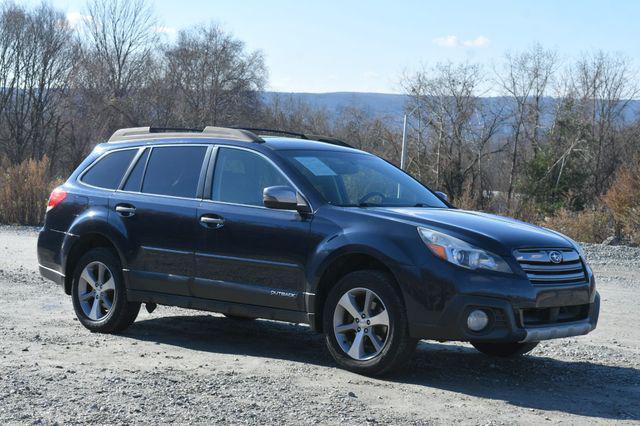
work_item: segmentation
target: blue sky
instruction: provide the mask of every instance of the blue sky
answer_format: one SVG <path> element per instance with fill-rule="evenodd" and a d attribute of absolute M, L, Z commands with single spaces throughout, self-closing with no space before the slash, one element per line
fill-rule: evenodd
<path fill-rule="evenodd" d="M 597 49 L 620 53 L 632 59 L 636 65 L 640 62 L 640 0 L 592 1 L 584 0 L 492 1 L 450 0 L 446 1 L 276 0 L 263 1 L 251 0 L 206 1 L 202 0 L 153 0 L 159 21 L 169 39 L 176 30 L 211 21 L 216 22 L 245 42 L 248 48 L 263 50 L 270 73 L 269 90 L 307 92 L 350 91 L 400 93 L 398 81 L 403 71 L 446 60 L 478 62 L 490 67 L 501 60 L 505 52 L 522 50 L 536 42 L 557 50 L 562 58 L 569 61 L 581 52 Z M 53 5 L 63 9 L 72 19 L 84 11 L 85 0 L 49 0 Z M 37 4 L 35 0 L 22 0 L 29 4 Z"/>

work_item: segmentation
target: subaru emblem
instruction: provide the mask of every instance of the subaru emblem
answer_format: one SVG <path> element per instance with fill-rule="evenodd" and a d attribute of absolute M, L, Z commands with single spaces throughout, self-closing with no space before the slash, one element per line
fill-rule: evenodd
<path fill-rule="evenodd" d="M 552 263 L 558 264 L 562 262 L 563 261 L 563 257 L 561 252 L 557 251 L 552 251 L 550 252 L 549 253 L 549 259 L 550 259 Z"/>

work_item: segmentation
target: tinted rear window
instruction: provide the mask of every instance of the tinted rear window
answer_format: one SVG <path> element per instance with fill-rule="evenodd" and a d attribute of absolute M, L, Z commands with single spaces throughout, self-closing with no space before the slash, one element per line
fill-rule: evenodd
<path fill-rule="evenodd" d="M 198 182 L 203 161 L 207 147 L 187 146 L 185 147 L 159 147 L 153 148 L 147 167 L 141 192 L 147 193 L 191 198 L 196 196 Z"/>
<path fill-rule="evenodd" d="M 107 189 L 116 189 L 120 183 L 124 174 L 137 151 L 136 149 L 117 151 L 106 155 L 97 162 L 82 176 L 81 181 L 89 185 Z"/>

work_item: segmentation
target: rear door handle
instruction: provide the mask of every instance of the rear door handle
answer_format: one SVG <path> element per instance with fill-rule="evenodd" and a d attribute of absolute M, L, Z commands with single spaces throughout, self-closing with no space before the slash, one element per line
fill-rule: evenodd
<path fill-rule="evenodd" d="M 200 222 L 205 226 L 211 227 L 220 228 L 224 225 L 224 219 L 218 216 L 215 216 L 205 215 L 200 217 Z"/>
<path fill-rule="evenodd" d="M 130 217 L 134 215 L 136 210 L 134 206 L 130 205 L 122 204 L 115 206 L 115 211 L 119 214 L 124 217 Z"/>

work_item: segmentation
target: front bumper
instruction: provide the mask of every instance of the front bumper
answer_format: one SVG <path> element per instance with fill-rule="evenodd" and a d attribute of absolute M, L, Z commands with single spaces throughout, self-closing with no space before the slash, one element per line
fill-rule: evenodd
<path fill-rule="evenodd" d="M 519 342 L 538 342 L 543 340 L 547 340 L 581 335 L 585 335 L 594 329 L 595 325 L 588 321 L 583 321 L 574 323 L 547 326 L 531 328 L 525 328 L 526 336 Z"/>
<path fill-rule="evenodd" d="M 589 333 L 596 328 L 599 316 L 600 302 L 600 295 L 596 292 L 593 302 L 585 305 L 561 306 L 546 308 L 551 312 L 555 312 L 555 321 L 549 321 L 545 323 L 533 324 L 527 321 L 525 313 L 536 310 L 517 308 L 509 301 L 496 298 L 461 295 L 454 296 L 438 322 L 434 324 L 428 324 L 414 322 L 410 323 L 410 335 L 415 338 L 445 341 L 453 340 L 462 341 L 493 342 L 531 342 L 582 335 Z M 469 313 L 476 309 L 481 309 L 488 313 L 490 318 L 489 325 L 481 332 L 474 332 L 468 329 L 466 322 Z M 557 314 L 563 310 L 575 312 L 575 318 L 568 316 L 563 319 Z M 542 308 L 538 312 L 545 312 Z"/>

